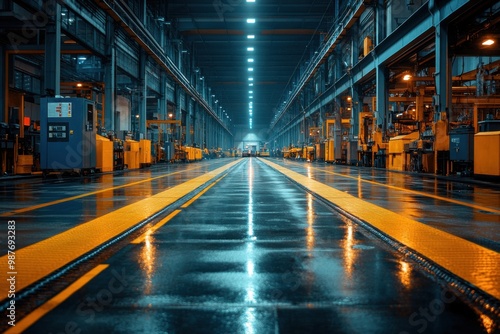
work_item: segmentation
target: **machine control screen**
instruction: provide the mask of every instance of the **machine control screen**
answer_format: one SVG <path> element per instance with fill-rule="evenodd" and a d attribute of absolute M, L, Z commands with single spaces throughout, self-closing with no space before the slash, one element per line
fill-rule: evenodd
<path fill-rule="evenodd" d="M 65 122 L 49 122 L 48 125 L 48 133 L 47 131 L 48 140 L 53 142 L 56 141 L 64 142 L 69 140 L 69 123 Z"/>

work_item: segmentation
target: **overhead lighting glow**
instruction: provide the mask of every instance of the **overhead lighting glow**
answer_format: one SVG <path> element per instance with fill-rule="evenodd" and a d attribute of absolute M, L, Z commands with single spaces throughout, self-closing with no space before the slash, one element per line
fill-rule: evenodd
<path fill-rule="evenodd" d="M 247 35 L 247 38 L 250 39 L 254 39 L 255 37 L 255 35 Z"/>
<path fill-rule="evenodd" d="M 248 79 L 249 81 L 253 81 L 253 77 L 249 77 Z"/>
<path fill-rule="evenodd" d="M 250 83 L 249 86 L 251 87 L 255 84 L 252 83 Z"/>
<path fill-rule="evenodd" d="M 254 51 L 254 47 L 247 47 L 247 51 L 251 51 L 250 52 Z"/>
<path fill-rule="evenodd" d="M 254 69 L 252 68 L 248 68 L 248 71 L 252 72 Z"/>
<path fill-rule="evenodd" d="M 250 94 L 253 94 L 253 91 L 249 91 Z"/>
<path fill-rule="evenodd" d="M 249 58 L 246 60 L 250 63 L 253 63 L 254 61 L 254 59 L 253 58 Z"/>
<path fill-rule="evenodd" d="M 256 22 L 256 19 L 254 18 L 248 18 L 247 21 L 247 23 L 251 23 L 252 24 Z"/>
<path fill-rule="evenodd" d="M 246 0 L 246 2 L 253 3 L 255 3 L 255 0 Z"/>
<path fill-rule="evenodd" d="M 496 42 L 492 39 L 489 38 L 485 40 L 482 43 L 482 45 L 486 46 L 490 46 L 494 44 Z"/>
<path fill-rule="evenodd" d="M 411 79 L 411 75 L 407 74 L 405 76 L 404 74 L 403 80 L 405 81 L 409 81 Z"/>

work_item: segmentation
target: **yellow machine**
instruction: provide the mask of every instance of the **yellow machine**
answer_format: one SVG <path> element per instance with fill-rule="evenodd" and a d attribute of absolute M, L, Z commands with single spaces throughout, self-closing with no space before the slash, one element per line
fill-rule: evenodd
<path fill-rule="evenodd" d="M 132 140 L 125 140 L 124 143 L 124 163 L 127 167 L 129 169 L 137 169 L 140 167 L 139 156 L 139 148 L 140 150 L 139 142 Z"/>
<path fill-rule="evenodd" d="M 96 169 L 102 172 L 109 172 L 113 171 L 114 167 L 114 153 L 113 148 L 114 144 L 111 140 L 106 137 L 101 136 L 96 134 Z"/>
<path fill-rule="evenodd" d="M 364 166 L 372 166 L 373 161 L 372 152 L 372 147 L 374 143 L 373 136 L 374 128 L 374 122 L 373 113 L 368 111 L 360 112 L 359 119 L 359 124 L 358 147 L 358 161 Z"/>
<path fill-rule="evenodd" d="M 152 159 L 151 154 L 151 140 L 141 139 L 139 143 L 139 165 L 141 168 L 145 167 L 149 167 L 151 164 Z"/>
<path fill-rule="evenodd" d="M 325 162 L 334 162 L 335 160 L 335 135 L 336 131 L 335 126 L 335 119 L 327 119 L 326 122 L 326 128 L 325 135 L 326 133 L 325 149 L 324 158 Z"/>
<path fill-rule="evenodd" d="M 500 177 L 500 131 L 491 131 L 487 132 L 480 132 L 474 135 L 474 174 L 477 176 L 481 176 Z"/>
<path fill-rule="evenodd" d="M 419 132 L 418 131 L 405 135 L 396 136 L 390 139 L 389 144 L 387 167 L 388 169 L 393 170 L 403 171 L 408 170 L 410 159 L 406 149 L 405 150 L 405 145 L 409 145 L 409 143 L 419 138 Z"/>

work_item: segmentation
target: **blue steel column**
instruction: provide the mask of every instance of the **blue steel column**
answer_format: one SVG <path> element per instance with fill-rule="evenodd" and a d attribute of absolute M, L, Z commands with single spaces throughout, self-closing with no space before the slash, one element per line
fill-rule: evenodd
<path fill-rule="evenodd" d="M 441 113 L 444 112 L 448 113 L 451 106 L 451 81 L 452 79 L 451 62 L 449 58 L 448 45 L 448 29 L 447 25 L 443 23 L 439 23 L 436 27 L 436 70 L 435 74 L 436 80 L 436 88 L 437 96 L 435 100 L 435 109 L 437 112 L 437 120 L 441 119 Z"/>
<path fill-rule="evenodd" d="M 106 23 L 106 55 L 107 57 L 105 65 L 104 81 L 105 85 L 105 108 L 104 112 L 105 120 L 103 125 L 108 130 L 115 130 L 115 113 L 116 83 L 116 65 L 115 32 L 114 20 L 108 15 Z"/>
<path fill-rule="evenodd" d="M 342 156 L 342 117 L 340 109 L 341 102 L 341 98 L 337 95 L 335 98 L 336 111 L 334 115 L 335 116 L 334 133 L 333 132 L 334 140 L 334 160 L 341 160 Z"/>
<path fill-rule="evenodd" d="M 181 108 L 182 110 L 181 103 L 181 98 L 182 88 L 177 84 L 175 84 L 175 90 L 174 94 L 175 104 L 175 109 L 174 116 L 176 120 L 180 120 L 181 122 Z M 180 142 L 182 135 L 182 123 L 180 126 L 176 126 L 174 131 L 175 131 L 173 135 L 174 139 L 179 141 L 179 144 L 185 144 Z"/>
<path fill-rule="evenodd" d="M 43 90 L 42 95 L 50 92 L 56 95 L 60 95 L 60 66 L 61 44 L 61 14 L 60 5 L 54 0 L 48 0 L 44 7 L 47 9 L 51 8 L 51 12 L 47 12 L 47 14 L 51 19 L 47 24 L 45 38 L 45 60 Z"/>
<path fill-rule="evenodd" d="M 378 64 L 376 67 L 376 108 L 375 113 L 376 123 L 377 127 L 381 127 L 383 133 L 385 133 L 387 126 L 388 111 L 387 104 L 388 99 L 387 84 L 387 70 L 384 64 Z"/>
<path fill-rule="evenodd" d="M 146 108 L 147 100 L 147 73 L 146 68 L 147 60 L 147 56 L 145 52 L 141 50 L 140 58 L 139 67 L 139 78 L 140 82 L 139 89 L 139 103 L 138 107 L 139 117 L 139 122 L 138 137 L 135 139 L 140 139 L 140 134 L 146 135 L 146 124 L 147 106 Z"/>
<path fill-rule="evenodd" d="M 160 76 L 160 88 L 159 111 L 159 115 L 158 119 L 162 120 L 166 120 L 168 119 L 167 110 L 167 96 L 168 92 L 167 83 L 167 78 L 166 73 L 165 71 L 161 71 Z M 161 133 L 166 133 L 165 129 L 167 128 L 171 128 L 171 124 L 167 126 L 163 124 L 158 126 L 159 129 Z M 158 140 L 159 142 L 159 137 Z"/>
<path fill-rule="evenodd" d="M 191 130 L 193 110 L 194 110 L 195 106 L 194 102 L 192 98 L 191 97 L 188 101 L 186 108 L 186 125 L 185 123 L 186 129 L 186 141 L 187 145 L 193 146 L 192 145 L 194 141 L 191 135 Z"/>
<path fill-rule="evenodd" d="M 385 3 L 384 5 L 385 0 L 377 0 L 376 2 L 375 15 L 375 44 L 374 46 L 379 44 L 386 36 L 387 35 L 386 30 L 386 18 Z"/>
<path fill-rule="evenodd" d="M 359 96 L 358 87 L 354 85 L 351 86 L 352 102 L 351 127 L 352 131 L 351 132 L 353 138 L 359 135 L 359 114 L 361 110 L 362 106 L 362 101 Z"/>

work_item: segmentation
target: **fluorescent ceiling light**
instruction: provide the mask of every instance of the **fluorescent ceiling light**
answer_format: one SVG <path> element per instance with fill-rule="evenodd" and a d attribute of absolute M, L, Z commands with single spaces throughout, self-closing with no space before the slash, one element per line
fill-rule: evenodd
<path fill-rule="evenodd" d="M 247 21 L 247 23 L 252 23 L 252 24 L 256 22 L 256 19 L 254 18 L 248 18 Z"/>
<path fill-rule="evenodd" d="M 490 46 L 494 44 L 496 42 L 492 39 L 489 38 L 485 40 L 482 43 L 482 45 L 486 46 Z"/>
<path fill-rule="evenodd" d="M 255 3 L 255 0 L 246 0 L 246 2 L 253 3 Z"/>
<path fill-rule="evenodd" d="M 248 68 L 248 72 L 249 70 L 250 72 L 254 70 L 253 68 Z"/>
<path fill-rule="evenodd" d="M 255 35 L 247 35 L 247 38 L 250 39 L 254 39 L 255 37 Z"/>
<path fill-rule="evenodd" d="M 253 58 L 249 58 L 246 60 L 250 63 L 253 63 L 254 61 L 254 59 Z"/>
<path fill-rule="evenodd" d="M 253 81 L 253 77 L 249 77 L 248 79 L 249 81 Z"/>
<path fill-rule="evenodd" d="M 252 83 L 250 83 L 249 86 L 251 87 L 255 84 Z"/>
<path fill-rule="evenodd" d="M 250 94 L 253 94 L 253 91 L 249 91 Z"/>
<path fill-rule="evenodd" d="M 247 51 L 254 51 L 254 47 L 247 47 Z"/>

